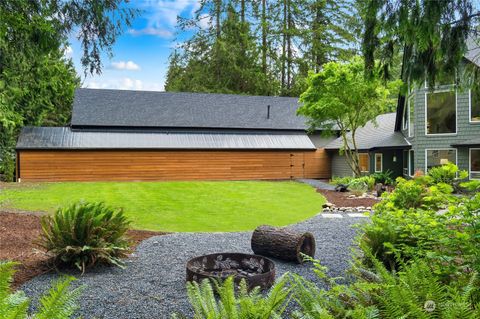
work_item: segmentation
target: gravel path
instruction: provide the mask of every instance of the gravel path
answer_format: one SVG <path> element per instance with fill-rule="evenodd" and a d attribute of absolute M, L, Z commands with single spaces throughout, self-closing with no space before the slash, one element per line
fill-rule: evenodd
<path fill-rule="evenodd" d="M 304 183 L 316 188 L 326 190 L 335 190 L 335 186 L 330 184 L 326 182 L 315 179 L 297 179 L 298 182 Z"/>
<path fill-rule="evenodd" d="M 133 257 L 128 260 L 126 269 L 101 267 L 94 270 L 79 278 L 74 285 L 83 284 L 86 288 L 81 299 L 81 314 L 86 319 L 96 318 L 100 319 L 169 318 L 172 312 L 190 312 L 185 289 L 185 262 L 192 257 L 213 252 L 240 252 L 251 253 L 250 244 L 251 231 L 240 233 L 179 233 L 149 238 L 139 245 Z M 326 218 L 318 216 L 290 227 L 298 230 L 311 232 L 315 235 L 317 246 L 316 256 L 329 268 L 331 276 L 342 276 L 349 265 L 352 240 L 355 236 L 355 230 L 352 225 L 364 222 L 368 219 L 350 217 L 346 218 Z M 49 286 L 50 282 L 59 275 L 47 274 L 35 278 L 22 287 L 26 294 L 34 299 Z M 308 264 L 298 265 L 275 260 L 278 276 L 288 271 L 300 274 L 312 280 L 316 279 L 312 273 Z"/>

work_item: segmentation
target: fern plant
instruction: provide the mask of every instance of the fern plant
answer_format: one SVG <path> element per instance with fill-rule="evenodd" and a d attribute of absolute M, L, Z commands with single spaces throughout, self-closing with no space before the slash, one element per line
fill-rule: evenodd
<path fill-rule="evenodd" d="M 81 294 L 82 288 L 70 289 L 70 284 L 74 279 L 71 277 L 67 277 L 54 283 L 48 293 L 42 296 L 39 301 L 39 308 L 37 312 L 33 314 L 28 313 L 30 301 L 26 296 L 23 291 L 19 291 L 12 293 L 10 291 L 10 286 L 13 276 L 15 263 L 9 262 L 0 262 L 0 318 L 17 319 L 35 318 L 36 319 L 67 319 L 72 318 L 73 314 L 78 308 L 77 301 Z"/>
<path fill-rule="evenodd" d="M 54 256 L 55 262 L 70 265 L 74 265 L 83 272 L 89 267 L 99 263 L 116 265 L 122 267 L 123 263 L 121 258 L 126 257 L 129 251 L 129 243 L 125 235 L 129 227 L 130 223 L 121 209 L 113 209 L 102 203 L 84 203 L 80 202 L 57 210 L 52 217 L 48 215 L 42 218 L 42 236 L 39 244 Z"/>
<path fill-rule="evenodd" d="M 194 319 L 238 319 L 242 318 L 257 319 L 279 319 L 284 312 L 289 300 L 290 288 L 286 288 L 286 281 L 283 277 L 274 285 L 266 296 L 262 295 L 258 287 L 249 291 L 246 282 L 242 280 L 237 289 L 232 276 L 221 282 L 214 281 L 213 284 L 208 280 L 203 280 L 199 285 L 197 282 L 187 283 L 187 293 L 194 312 Z M 173 318 L 185 317 L 177 314 Z"/>
<path fill-rule="evenodd" d="M 388 271 L 380 261 L 375 261 L 373 269 L 365 269 L 360 264 L 356 264 L 353 269 L 354 280 L 349 284 L 338 284 L 336 278 L 330 278 L 325 274 L 326 269 L 318 261 L 314 261 L 315 272 L 329 288 L 323 289 L 301 277 L 293 274 L 290 279 L 295 283 L 294 296 L 301 310 L 294 313 L 294 317 L 306 319 L 321 318 L 328 319 L 332 318 L 371 319 L 376 318 L 387 319 L 410 318 L 420 318 L 431 319 L 435 318 L 450 319 L 463 318 L 467 319 L 480 318 L 480 289 L 478 277 L 476 273 L 471 274 L 469 282 L 465 285 L 452 284 L 446 285 L 433 273 L 426 260 L 415 260 L 411 263 L 402 265 L 401 271 L 397 273 Z"/>

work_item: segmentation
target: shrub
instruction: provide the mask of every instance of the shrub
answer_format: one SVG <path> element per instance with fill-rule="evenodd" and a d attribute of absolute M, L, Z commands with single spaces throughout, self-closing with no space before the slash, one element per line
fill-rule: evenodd
<path fill-rule="evenodd" d="M 310 319 L 317 318 L 331 319 L 336 318 L 383 318 L 387 319 L 408 318 L 460 318 L 471 319 L 480 317 L 478 278 L 476 274 L 470 274 L 468 283 L 464 286 L 456 286 L 455 284 L 445 285 L 432 272 L 427 262 L 420 259 L 408 264 L 404 264 L 400 272 L 389 272 L 379 263 L 375 264 L 373 270 L 355 267 L 353 271 L 354 278 L 350 284 L 337 284 L 335 280 L 328 278 L 323 267 L 315 261 L 315 271 L 317 275 L 327 285 L 327 289 L 321 288 L 297 275 L 290 276 L 295 286 L 294 297 L 301 309 L 293 314 L 294 318 Z"/>
<path fill-rule="evenodd" d="M 355 177 L 351 176 L 346 176 L 342 177 L 332 177 L 331 183 L 335 185 L 346 185 L 350 184 L 351 181 L 355 179 Z"/>
<path fill-rule="evenodd" d="M 21 319 L 29 318 L 44 319 L 65 319 L 72 318 L 73 313 L 78 309 L 76 302 L 81 293 L 82 288 L 70 289 L 70 284 L 74 278 L 68 277 L 60 280 L 54 283 L 49 291 L 41 297 L 39 302 L 40 306 L 36 314 L 29 314 L 28 309 L 29 309 L 30 301 L 25 295 L 23 291 L 19 291 L 12 293 L 10 291 L 10 284 L 14 272 L 13 268 L 15 263 L 10 262 L 4 263 L 0 262 L 0 318 Z"/>
<path fill-rule="evenodd" d="M 286 287 L 286 282 L 283 277 L 274 285 L 266 296 L 262 295 L 258 287 L 249 292 L 245 280 L 241 281 L 236 293 L 233 277 L 229 277 L 221 283 L 217 282 L 212 283 L 208 280 L 203 280 L 200 285 L 197 282 L 187 283 L 187 293 L 194 312 L 194 318 L 198 319 L 251 318 L 280 318 L 288 303 L 291 289 Z M 174 317 L 182 317 L 182 315 L 175 315 Z M 216 292 L 218 298 L 214 297 Z"/>
<path fill-rule="evenodd" d="M 452 163 L 448 163 L 441 166 L 430 168 L 427 175 L 431 177 L 433 184 L 444 183 L 448 184 L 453 186 L 455 181 L 457 180 L 457 173 L 459 179 L 466 179 L 468 176 L 468 172 L 459 170 L 458 166 Z"/>
<path fill-rule="evenodd" d="M 392 185 L 394 184 L 393 173 L 391 170 L 388 170 L 384 172 L 377 172 L 371 175 L 375 180 L 374 184 L 380 183 L 384 185 Z"/>
<path fill-rule="evenodd" d="M 76 203 L 70 206 L 58 209 L 53 216 L 46 216 L 42 218 L 42 234 L 40 245 L 53 255 L 56 263 L 74 265 L 83 272 L 89 267 L 99 263 L 123 266 L 121 258 L 127 256 L 129 244 L 125 236 L 130 224 L 121 209 L 113 209 L 101 203 Z"/>

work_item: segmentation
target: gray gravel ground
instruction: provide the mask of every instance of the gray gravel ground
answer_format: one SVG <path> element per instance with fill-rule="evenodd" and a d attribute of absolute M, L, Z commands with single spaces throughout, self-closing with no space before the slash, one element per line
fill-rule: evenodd
<path fill-rule="evenodd" d="M 313 187 L 325 190 L 335 190 L 335 186 L 328 183 L 327 182 L 315 179 L 297 179 L 298 182 L 304 183 L 309 185 Z"/>
<path fill-rule="evenodd" d="M 106 267 L 94 269 L 78 279 L 74 285 L 86 285 L 80 304 L 82 318 L 121 319 L 137 319 L 169 318 L 171 313 L 180 311 L 188 314 L 190 308 L 186 297 L 185 282 L 185 264 L 188 259 L 203 254 L 218 252 L 240 252 L 251 253 L 250 244 L 251 231 L 240 233 L 179 233 L 149 238 L 139 245 L 133 257 L 128 260 L 126 269 Z M 330 269 L 331 276 L 342 276 L 349 265 L 352 241 L 355 236 L 355 230 L 352 225 L 364 222 L 368 219 L 350 217 L 330 219 L 319 215 L 304 222 L 290 226 L 296 230 L 313 232 L 317 245 L 316 257 Z M 34 299 L 45 290 L 53 279 L 58 278 L 57 274 L 52 273 L 36 277 L 22 287 L 26 294 Z M 287 271 L 299 274 L 316 281 L 309 264 L 300 265 L 274 260 L 277 268 L 277 277 Z"/>

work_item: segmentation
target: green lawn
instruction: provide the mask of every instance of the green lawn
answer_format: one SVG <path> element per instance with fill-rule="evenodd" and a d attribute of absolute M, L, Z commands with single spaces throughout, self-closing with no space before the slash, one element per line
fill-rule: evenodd
<path fill-rule="evenodd" d="M 78 200 L 95 201 L 102 201 L 112 206 L 123 207 L 133 222 L 134 228 L 165 231 L 234 231 L 251 230 L 260 224 L 285 225 L 304 220 L 320 212 L 325 199 L 308 185 L 292 182 L 266 182 L 252 181 L 232 182 L 111 182 L 77 183 L 8 184 L 0 192 L 0 209 L 13 208 L 23 210 L 52 212 L 58 207 Z"/>

